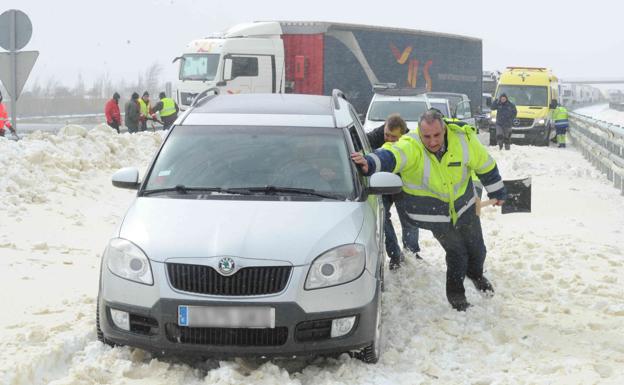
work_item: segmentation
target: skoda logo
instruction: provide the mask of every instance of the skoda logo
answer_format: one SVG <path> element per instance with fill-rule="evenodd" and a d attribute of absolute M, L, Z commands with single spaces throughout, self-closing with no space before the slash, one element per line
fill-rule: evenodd
<path fill-rule="evenodd" d="M 513 125 L 515 126 L 519 126 L 520 124 L 520 123 L 519 119 L 514 119 L 513 121 Z"/>
<path fill-rule="evenodd" d="M 230 275 L 234 272 L 235 268 L 235 263 L 233 259 L 229 257 L 223 257 L 219 260 L 218 264 L 218 268 L 219 272 L 223 275 Z"/>

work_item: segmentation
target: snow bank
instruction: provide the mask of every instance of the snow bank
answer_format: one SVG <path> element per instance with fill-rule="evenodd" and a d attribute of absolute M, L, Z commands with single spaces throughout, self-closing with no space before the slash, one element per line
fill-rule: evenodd
<path fill-rule="evenodd" d="M 104 123 L 89 131 L 80 126 L 67 126 L 61 129 L 57 135 L 38 131 L 16 142 L 0 138 L 0 152 L 6 165 L 0 176 L 0 202 L 15 209 L 26 203 L 40 203 L 47 202 L 50 191 L 58 191 L 68 194 L 97 194 L 84 181 L 103 171 L 108 172 L 126 166 L 145 166 L 163 140 L 160 133 L 143 132 L 136 134 L 118 134 Z"/>

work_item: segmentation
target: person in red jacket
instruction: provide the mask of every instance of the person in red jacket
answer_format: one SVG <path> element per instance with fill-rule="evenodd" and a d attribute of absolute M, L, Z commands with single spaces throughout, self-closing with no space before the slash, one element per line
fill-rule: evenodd
<path fill-rule="evenodd" d="M 8 114 L 4 105 L 2 102 L 3 98 L 1 92 L 0 95 L 0 136 L 4 136 L 5 132 L 5 126 L 14 134 L 16 133 L 14 128 L 12 126 L 8 117 Z"/>
<path fill-rule="evenodd" d="M 121 117 L 119 108 L 118 104 L 119 102 L 120 96 L 116 91 L 113 95 L 112 99 L 108 100 L 105 106 L 105 113 L 107 124 L 111 127 L 117 130 L 117 133 L 119 133 L 119 128 L 121 124 Z"/>

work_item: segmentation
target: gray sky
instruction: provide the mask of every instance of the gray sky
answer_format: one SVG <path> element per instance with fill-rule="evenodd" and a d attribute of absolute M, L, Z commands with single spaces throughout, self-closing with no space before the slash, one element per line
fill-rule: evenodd
<path fill-rule="evenodd" d="M 465 35 L 483 39 L 483 69 L 502 69 L 508 65 L 548 66 L 560 77 L 624 77 L 624 34 L 619 32 L 624 6 L 617 2 L 598 0 L 575 6 L 576 1 L 563 3 L 545 1 L 451 1 L 439 0 L 430 2 L 383 0 L 322 0 L 304 1 L 282 0 L 98 0 L 2 0 L 1 12 L 10 9 L 19 9 L 28 14 L 33 25 L 33 37 L 24 50 L 38 50 L 41 54 L 25 88 L 36 79 L 43 82 L 52 77 L 67 85 L 75 85 L 78 73 L 89 83 L 98 76 L 107 73 L 113 78 L 123 77 L 132 81 L 152 63 L 159 61 L 168 80 L 176 81 L 176 65 L 171 65 L 171 59 L 178 56 L 188 41 L 213 32 L 219 32 L 236 23 L 258 20 L 306 20 L 331 21 L 408 28 Z"/>

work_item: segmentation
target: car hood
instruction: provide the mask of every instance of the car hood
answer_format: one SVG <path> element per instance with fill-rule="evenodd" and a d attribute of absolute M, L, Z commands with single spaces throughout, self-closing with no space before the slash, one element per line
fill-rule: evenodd
<path fill-rule="evenodd" d="M 156 197 L 138 197 L 129 209 L 120 228 L 119 237 L 130 240 L 142 249 L 151 260 L 162 262 L 174 258 L 204 258 L 230 256 L 245 259 L 280 261 L 295 265 L 306 264 L 325 251 L 340 245 L 354 242 L 363 224 L 365 202 L 327 201 L 258 201 L 175 199 Z"/>

